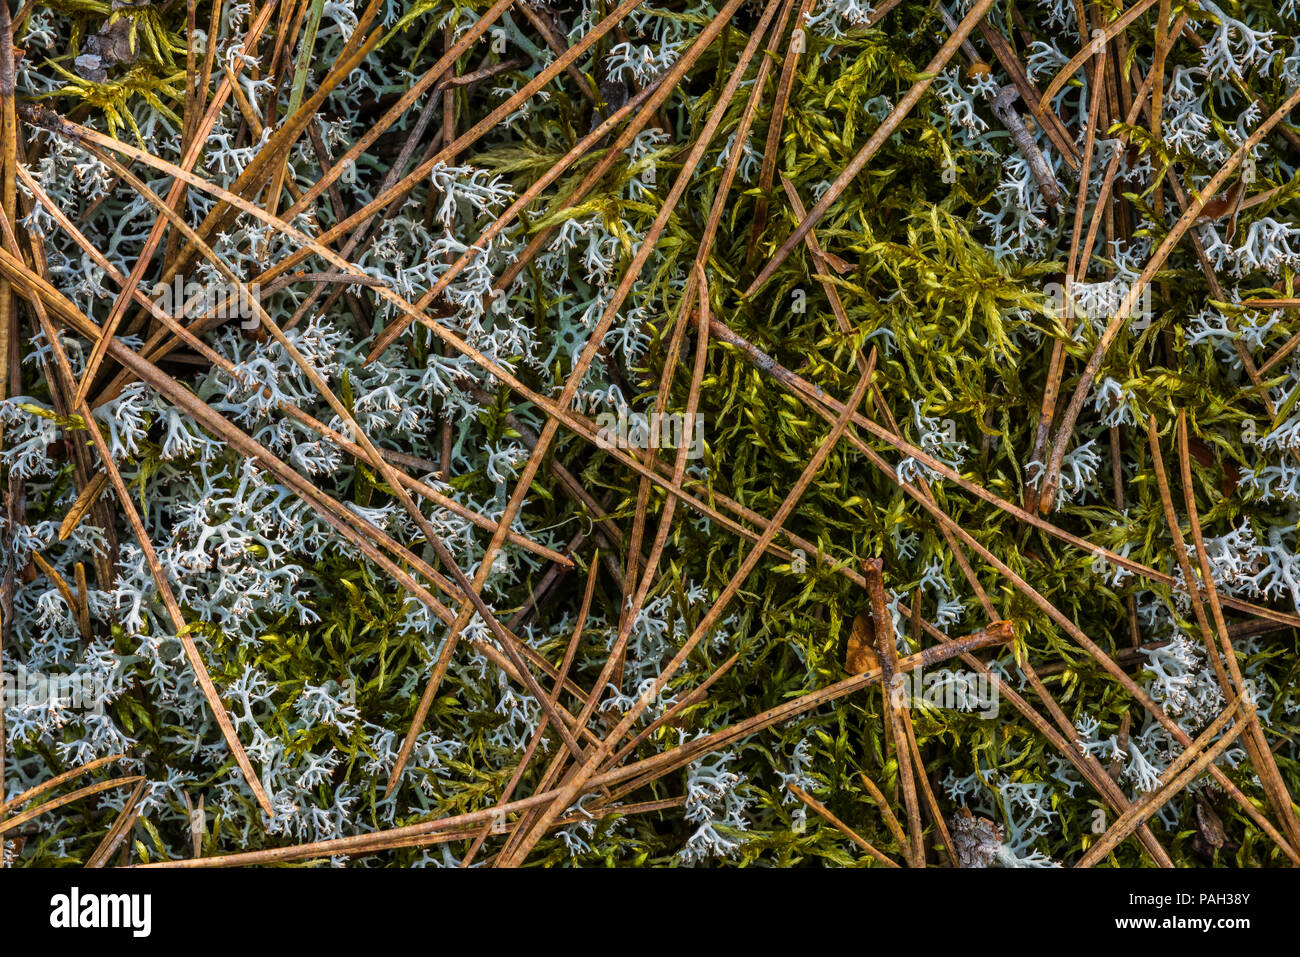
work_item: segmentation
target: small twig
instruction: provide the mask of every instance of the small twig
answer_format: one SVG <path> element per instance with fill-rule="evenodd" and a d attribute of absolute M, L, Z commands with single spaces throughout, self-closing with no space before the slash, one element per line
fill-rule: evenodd
<path fill-rule="evenodd" d="M 1018 88 L 1013 84 L 1003 87 L 990 105 L 994 113 L 1007 129 L 1014 144 L 1026 161 L 1039 186 L 1044 199 L 1049 206 L 1059 208 L 1062 202 L 1063 194 L 1053 172 L 1012 104 L 1020 95 Z"/>

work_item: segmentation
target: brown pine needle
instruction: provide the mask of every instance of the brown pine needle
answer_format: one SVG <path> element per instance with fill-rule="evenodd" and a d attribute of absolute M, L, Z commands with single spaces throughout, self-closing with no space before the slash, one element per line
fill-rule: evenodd
<path fill-rule="evenodd" d="M 785 786 L 798 798 L 878 862 L 888 867 L 900 867 L 897 863 L 890 859 L 845 824 L 824 806 L 793 783 L 789 783 Z"/>

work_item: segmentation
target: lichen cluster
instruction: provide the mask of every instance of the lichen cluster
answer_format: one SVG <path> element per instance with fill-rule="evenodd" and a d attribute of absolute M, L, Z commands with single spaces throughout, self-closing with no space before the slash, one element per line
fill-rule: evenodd
<path fill-rule="evenodd" d="M 3 669 L 9 689 L 41 676 L 72 676 L 96 693 L 93 707 L 12 694 L 4 703 L 6 799 L 99 760 L 76 778 L 5 808 L 8 819 L 98 781 L 108 785 L 4 830 L 6 864 L 154 863 L 368 837 L 248 860 L 377 865 L 855 865 L 1070 866 L 1086 858 L 1117 819 L 1217 744 L 1217 752 L 1097 863 L 1267 866 L 1299 861 L 1297 626 L 1300 622 L 1300 381 L 1293 276 L 1300 264 L 1299 131 L 1286 111 L 1300 96 L 1300 13 L 1293 2 L 1066 3 L 1059 0 L 672 2 L 196 2 L 32 0 L 14 21 L 16 137 L 5 146 L 0 315 L 14 358 L 3 380 Z M 877 672 L 951 637 L 1010 634 L 923 668 L 928 696 L 898 714 Z M 862 687 L 733 737 L 728 728 L 859 674 Z M 637 415 L 695 424 L 694 444 L 651 442 Z M 249 293 L 184 303 L 186 284 Z M 591 779 L 643 761 L 627 778 Z"/>

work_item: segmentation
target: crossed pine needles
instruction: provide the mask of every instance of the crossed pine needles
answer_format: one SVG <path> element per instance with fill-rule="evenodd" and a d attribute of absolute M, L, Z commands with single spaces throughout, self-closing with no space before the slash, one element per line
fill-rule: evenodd
<path fill-rule="evenodd" d="M 1213 563 L 1239 521 L 1285 533 L 1285 507 L 1248 491 L 1244 423 L 1286 421 L 1270 386 L 1290 361 L 1289 279 L 1246 295 L 1222 283 L 1202 227 L 1244 232 L 1260 212 L 1286 216 L 1296 91 L 1258 67 L 1221 79 L 1238 97 L 1240 137 L 1199 166 L 1170 144 L 1164 107 L 1206 46 L 1203 23 L 1151 0 L 1122 13 L 1083 3 L 1047 82 L 1029 57 L 1053 31 L 1041 9 L 968 5 L 795 3 L 587 7 L 427 2 L 392 16 L 378 0 L 354 10 L 308 0 L 248 5 L 28 3 L 4 13 L 0 329 L 7 432 L 4 668 L 61 660 L 40 647 L 52 627 L 68 658 L 99 648 L 123 668 L 103 710 L 123 748 L 73 714 L 43 725 L 18 708 L 1 828 L 12 863 L 194 867 L 306 861 L 451 865 L 753 863 L 894 866 L 1300 863 L 1291 693 L 1297 616 L 1280 590 L 1234 588 Z M 1022 170 L 1023 206 L 1039 217 L 1022 255 L 1002 256 L 980 211 L 995 202 L 1004 167 Z M 1184 333 L 1205 302 L 1276 318 L 1225 356 Z M 182 516 L 219 499 L 204 538 L 249 520 L 261 531 L 232 549 L 180 554 Z M 927 671 L 995 697 L 993 715 L 907 696 Z M 1101 321 L 1075 329 L 1071 286 L 1128 277 Z M 670 442 L 608 431 L 613 407 L 681 426 Z M 237 318 L 184 291 L 195 275 L 234 292 Z M 277 595 L 238 594 L 260 565 L 290 582 Z M 278 555 L 287 522 L 313 530 L 313 546 Z M 93 297 L 69 278 L 79 261 L 103 286 Z M 56 175 L 71 168 L 99 185 L 80 192 Z M 257 527 L 253 501 L 275 501 L 274 519 Z M 1122 380 L 1118 407 L 1092 397 Z M 1136 264 L 1113 252 L 1140 237 Z"/>

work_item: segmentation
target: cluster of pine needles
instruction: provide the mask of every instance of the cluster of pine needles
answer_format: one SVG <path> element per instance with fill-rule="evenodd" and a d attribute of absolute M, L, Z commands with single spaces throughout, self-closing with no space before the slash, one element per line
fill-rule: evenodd
<path fill-rule="evenodd" d="M 1296 447 L 1284 441 L 1296 395 L 1294 265 L 1300 91 L 1281 64 L 1300 28 L 1290 5 L 922 0 L 625 0 L 370 0 L 2 0 L 0 11 L 0 427 L 4 428 L 1 826 L 6 866 L 438 865 L 1253 866 L 1300 864 L 1297 664 Z M 15 674 L 94 673 L 106 686 L 93 713 L 11 697 Z M 248 293 L 238 316 L 158 296 L 196 277 Z M 683 425 L 672 443 L 612 428 L 622 415 Z M 1090 314 L 1071 290 L 1120 281 L 1114 303 Z M 1243 52 L 1243 23 L 1269 36 L 1269 57 Z M 1190 149 L 1178 124 L 1206 116 Z"/>

